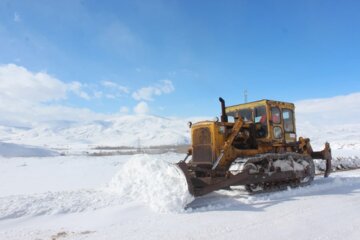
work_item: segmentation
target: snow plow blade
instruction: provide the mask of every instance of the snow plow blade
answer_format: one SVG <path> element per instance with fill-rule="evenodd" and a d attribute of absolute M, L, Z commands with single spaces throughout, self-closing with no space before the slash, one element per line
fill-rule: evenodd
<path fill-rule="evenodd" d="M 182 161 L 176 164 L 181 170 L 185 176 L 189 192 L 195 197 L 203 196 L 203 195 L 222 189 L 227 189 L 232 185 L 236 185 L 241 181 L 245 181 L 249 174 L 239 174 L 235 176 L 237 177 L 232 176 L 212 178 L 210 177 L 196 177 L 194 174 L 193 169 L 187 165 L 185 161 Z"/>

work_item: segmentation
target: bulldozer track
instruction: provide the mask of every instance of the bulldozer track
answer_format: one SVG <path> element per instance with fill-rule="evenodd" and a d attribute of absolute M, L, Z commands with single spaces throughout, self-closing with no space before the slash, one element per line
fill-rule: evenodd
<path fill-rule="evenodd" d="M 286 183 L 288 184 L 280 183 L 282 184 L 272 186 L 272 187 L 261 190 L 255 191 L 250 192 L 252 191 L 243 190 L 246 192 L 250 195 L 254 195 L 267 193 L 271 193 L 280 191 L 284 191 L 290 188 L 294 188 L 303 187 L 305 186 L 295 185 L 290 185 L 293 183 Z M 341 169 L 331 172 L 333 173 L 340 172 L 344 172 L 360 170 L 360 166 L 356 168 L 345 169 Z M 320 176 L 324 175 L 324 172 L 319 172 L 321 173 L 316 173 L 315 176 Z"/>
<path fill-rule="evenodd" d="M 245 190 L 250 194 L 254 194 L 272 192 L 281 191 L 285 190 L 289 188 L 295 188 L 308 185 L 312 182 L 315 175 L 315 167 L 313 161 L 309 156 L 305 156 L 297 153 L 281 153 L 283 154 L 275 153 L 268 153 L 264 154 L 260 154 L 254 157 L 249 158 L 245 159 L 238 159 L 233 162 L 236 164 L 242 164 L 245 168 L 242 170 L 249 171 L 249 167 L 245 170 L 247 165 L 253 166 L 251 168 L 256 168 L 255 164 L 263 163 L 265 161 L 269 165 L 273 166 L 274 162 L 281 159 L 283 160 L 288 160 L 294 163 L 295 162 L 300 163 L 300 161 L 307 161 L 312 167 L 312 172 L 309 168 L 309 172 L 307 176 L 309 179 L 304 182 L 301 181 L 305 179 L 296 179 L 298 178 L 291 179 L 287 179 L 283 181 L 271 181 L 263 182 L 256 184 L 245 184 Z M 271 170 L 267 169 L 269 172 L 276 172 L 275 169 Z"/>

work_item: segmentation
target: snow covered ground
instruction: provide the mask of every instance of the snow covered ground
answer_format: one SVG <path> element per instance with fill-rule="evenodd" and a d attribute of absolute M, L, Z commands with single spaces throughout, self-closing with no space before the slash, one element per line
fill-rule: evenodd
<path fill-rule="evenodd" d="M 56 156 L 60 154 L 56 151 L 52 151 L 47 149 L 31 146 L 22 145 L 9 143 L 4 143 L 0 142 L 0 156 L 5 157 L 37 157 Z"/>
<path fill-rule="evenodd" d="M 360 170 L 334 173 L 328 178 L 317 177 L 311 186 L 274 193 L 248 195 L 239 189 L 218 191 L 194 200 L 187 191 L 184 178 L 172 164 L 184 158 L 183 154 L 172 153 L 144 155 L 89 156 L 85 153 L 99 151 L 95 147 L 141 147 L 186 144 L 190 142 L 187 120 L 203 120 L 207 118 L 182 119 L 140 115 L 136 116 L 119 116 L 85 122 L 69 121 L 37 122 L 24 127 L 0 123 L 0 239 L 144 239 L 318 239 L 360 239 Z M 334 159 L 333 164 L 339 169 L 360 166 L 360 123 L 356 120 L 360 114 L 358 106 L 359 94 L 299 102 L 297 106 L 297 124 L 298 136 L 309 137 L 315 150 L 322 149 L 326 140 L 331 143 Z M 349 111 L 342 106 L 352 107 L 352 116 L 345 119 L 338 119 Z"/>
<path fill-rule="evenodd" d="M 256 239 L 359 239 L 360 231 L 358 227 L 360 223 L 360 171 L 343 172 L 334 174 L 328 179 L 317 177 L 311 186 L 279 192 L 255 195 L 250 196 L 239 190 L 228 191 L 222 190 L 194 200 L 185 191 L 182 177 L 169 162 L 175 162 L 182 158 L 181 154 L 170 154 L 100 157 L 76 156 L 0 158 L 0 224 L 0 239 L 209 239 L 227 239 L 231 238 Z M 182 208 L 191 201 L 187 209 Z"/>

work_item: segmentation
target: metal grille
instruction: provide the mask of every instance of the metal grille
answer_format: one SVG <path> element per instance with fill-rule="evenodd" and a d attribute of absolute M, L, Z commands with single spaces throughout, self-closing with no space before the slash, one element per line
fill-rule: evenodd
<path fill-rule="evenodd" d="M 209 128 L 200 128 L 193 131 L 193 162 L 199 164 L 213 164 L 212 150 L 211 145 L 211 133 Z"/>

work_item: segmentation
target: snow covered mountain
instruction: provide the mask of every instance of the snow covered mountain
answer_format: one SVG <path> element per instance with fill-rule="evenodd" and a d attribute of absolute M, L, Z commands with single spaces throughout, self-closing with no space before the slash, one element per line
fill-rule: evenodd
<path fill-rule="evenodd" d="M 354 93 L 342 96 L 337 96 L 330 98 L 305 100 L 295 103 L 296 107 L 296 113 L 298 136 L 310 137 L 312 144 L 315 148 L 321 148 L 324 142 L 326 141 L 330 142 L 333 150 L 333 155 L 338 156 L 349 156 L 360 155 L 360 102 L 360 93 Z"/>
<path fill-rule="evenodd" d="M 0 126 L 0 141 L 41 146 L 46 146 L 52 148 L 83 148 L 99 146 L 104 146 L 117 147 L 121 146 L 134 147 L 142 147 L 166 145 L 177 145 L 189 143 L 189 130 L 187 125 L 188 119 L 166 118 L 146 115 L 129 115 L 127 116 L 122 116 L 101 120 L 85 122 L 79 122 L 61 121 L 41 123 L 36 126 L 27 128 L 21 128 L 9 126 Z"/>
<path fill-rule="evenodd" d="M 87 149 L 100 146 L 107 147 L 118 147 L 122 146 L 131 147 L 145 147 L 169 145 L 181 145 L 190 143 L 190 133 L 186 122 L 212 119 L 209 117 L 200 117 L 188 119 L 182 118 L 169 118 L 147 115 L 127 115 L 125 116 L 109 116 L 101 120 L 79 121 L 72 120 L 39 122 L 29 127 L 21 127 L 0 125 L 0 142 L 31 145 L 55 149 Z M 338 96 L 333 98 L 323 99 L 307 100 L 296 103 L 296 112 L 298 136 L 303 136 L 311 139 L 314 148 L 319 149 L 323 147 L 324 142 L 329 141 L 336 155 L 340 151 L 342 155 L 360 155 L 360 124 L 357 119 L 360 117 L 360 110 L 356 106 L 360 105 L 360 93 L 355 93 L 345 96 Z"/>

